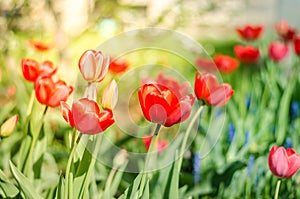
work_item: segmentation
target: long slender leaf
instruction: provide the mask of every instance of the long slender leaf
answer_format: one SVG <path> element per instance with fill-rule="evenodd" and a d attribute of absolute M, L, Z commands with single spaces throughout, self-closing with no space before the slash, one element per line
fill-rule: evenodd
<path fill-rule="evenodd" d="M 9 181 L 6 177 L 2 171 L 1 169 L 0 172 L 0 191 L 1 189 L 0 195 L 4 196 L 2 197 L 4 198 L 8 197 L 10 198 L 14 198 L 19 192 L 19 190 L 10 182 Z"/>
<path fill-rule="evenodd" d="M 11 171 L 13 175 L 19 186 L 19 187 L 25 196 L 27 198 L 42 199 L 42 197 L 37 193 L 36 192 L 34 187 L 28 179 L 17 169 L 11 161 L 9 163 Z"/>

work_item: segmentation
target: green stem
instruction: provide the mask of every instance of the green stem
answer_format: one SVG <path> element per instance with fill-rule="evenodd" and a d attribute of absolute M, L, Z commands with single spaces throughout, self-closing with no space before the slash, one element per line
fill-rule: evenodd
<path fill-rule="evenodd" d="M 276 187 L 274 199 L 278 199 L 279 192 L 281 181 L 279 178 L 276 185 Z"/>
<path fill-rule="evenodd" d="M 158 133 L 161 127 L 161 124 L 157 124 L 156 128 L 155 129 L 154 134 L 151 140 L 150 146 L 147 153 L 146 157 L 145 166 L 144 164 L 143 174 L 141 182 L 139 189 L 139 197 L 141 197 L 143 193 L 144 187 L 146 182 L 147 172 L 148 169 L 151 156 L 151 153 L 155 150 L 155 146 L 158 141 Z"/>
<path fill-rule="evenodd" d="M 65 181 L 64 198 L 66 199 L 68 198 L 69 188 L 70 169 L 72 164 L 75 152 L 79 142 L 80 142 L 80 140 L 82 136 L 82 134 L 80 134 L 77 139 L 75 143 L 74 143 L 72 148 L 70 154 L 67 164 L 65 176 Z"/>
<path fill-rule="evenodd" d="M 97 157 L 101 141 L 102 141 L 102 137 L 105 136 L 101 134 L 99 135 L 98 135 L 96 143 L 95 148 L 92 155 L 92 159 L 89 165 L 89 166 L 86 177 L 84 181 L 83 188 L 80 192 L 79 194 L 79 198 L 83 197 L 85 191 L 87 191 L 91 176 Z"/>
<path fill-rule="evenodd" d="M 42 128 L 45 116 L 48 109 L 48 106 L 45 107 L 42 117 L 37 128 L 36 135 L 33 135 L 33 136 L 29 152 L 27 157 L 28 157 L 26 161 L 24 171 L 25 175 L 29 177 L 31 173 L 31 168 L 32 164 L 33 156 L 34 149 L 38 140 L 40 134 L 41 128 Z"/>
<path fill-rule="evenodd" d="M 178 161 L 178 165 L 179 171 L 182 165 L 183 157 L 183 156 L 187 142 L 189 136 L 195 122 L 198 118 L 200 114 L 204 108 L 204 105 L 201 105 L 198 110 L 195 114 L 190 123 L 185 134 L 184 135 L 183 141 L 181 146 L 179 156 L 180 154 L 179 163 Z"/>

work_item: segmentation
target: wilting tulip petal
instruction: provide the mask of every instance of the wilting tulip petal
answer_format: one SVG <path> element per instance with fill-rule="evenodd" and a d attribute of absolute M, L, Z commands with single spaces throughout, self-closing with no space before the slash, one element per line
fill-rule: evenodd
<path fill-rule="evenodd" d="M 300 167 L 300 157 L 293 149 L 289 148 L 290 149 L 286 149 L 283 147 L 273 146 L 269 154 L 268 161 L 269 167 L 272 173 L 276 176 L 280 178 L 290 178 L 297 172 Z"/>

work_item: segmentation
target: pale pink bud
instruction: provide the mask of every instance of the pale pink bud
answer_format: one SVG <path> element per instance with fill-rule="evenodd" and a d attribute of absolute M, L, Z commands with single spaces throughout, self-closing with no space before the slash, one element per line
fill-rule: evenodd
<path fill-rule="evenodd" d="M 118 98 L 118 89 L 117 84 L 115 80 L 113 80 L 105 89 L 103 93 L 102 100 L 102 107 L 106 109 L 107 108 L 112 110 L 115 106 L 117 102 Z"/>
<path fill-rule="evenodd" d="M 18 121 L 18 115 L 15 115 L 13 116 L 4 122 L 1 126 L 0 136 L 5 137 L 7 137 L 11 135 L 15 128 Z"/>
<path fill-rule="evenodd" d="M 107 73 L 109 68 L 110 60 L 109 56 L 107 56 L 103 55 L 101 51 L 90 50 L 86 50 L 82 55 L 79 60 L 79 63 L 78 63 L 80 71 L 84 79 L 89 82 L 98 82 L 102 81 Z"/>

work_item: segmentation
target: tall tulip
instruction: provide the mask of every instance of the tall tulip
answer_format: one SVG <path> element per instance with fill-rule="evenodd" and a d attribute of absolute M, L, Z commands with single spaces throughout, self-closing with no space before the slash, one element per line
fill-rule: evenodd
<path fill-rule="evenodd" d="M 280 61 L 288 54 L 288 50 L 289 50 L 287 45 L 284 44 L 279 42 L 274 42 L 269 45 L 268 54 L 271 59 L 275 62 L 279 62 Z"/>
<path fill-rule="evenodd" d="M 59 106 L 61 101 L 66 101 L 69 96 L 73 91 L 73 87 L 71 86 L 67 86 L 67 85 L 64 81 L 60 80 L 55 80 L 51 77 L 46 76 L 44 77 L 40 77 L 36 80 L 35 87 L 35 92 L 37 100 L 42 104 L 44 104 L 48 106 L 53 107 Z"/>
<path fill-rule="evenodd" d="M 63 102 L 61 102 L 61 108 L 63 115 L 64 119 L 67 121 L 70 126 L 74 127 L 78 130 L 83 134 L 96 134 L 104 131 L 110 126 L 114 123 L 113 114 L 111 110 L 110 109 L 106 109 L 101 112 L 100 113 L 100 109 L 98 105 L 95 101 L 87 99 L 88 98 L 83 98 L 73 103 L 71 109 Z"/>
<path fill-rule="evenodd" d="M 90 50 L 86 50 L 81 56 L 78 63 L 80 71 L 84 79 L 89 82 L 98 82 L 102 81 L 107 73 L 109 68 L 110 60 L 109 56 L 107 56 L 103 55 L 101 51 Z"/>
<path fill-rule="evenodd" d="M 156 84 L 151 83 L 145 84 L 138 90 L 138 95 L 141 108 L 145 117 L 148 121 L 160 124 L 169 127 L 177 123 L 182 122 L 187 119 L 190 114 L 192 105 L 194 101 L 194 97 L 192 95 L 188 95 L 178 98 L 170 89 L 160 84 Z"/>
<path fill-rule="evenodd" d="M 221 106 L 225 105 L 234 93 L 234 92 L 229 84 L 225 83 L 221 84 L 219 84 L 217 79 L 214 75 L 205 72 L 201 75 L 199 71 L 196 74 L 195 82 L 194 87 L 195 93 L 197 98 L 204 101 L 206 103 L 210 105 L 217 106 Z"/>
<path fill-rule="evenodd" d="M 268 161 L 269 167 L 272 173 L 276 176 L 280 178 L 290 178 L 297 172 L 300 167 L 300 156 L 291 148 L 286 149 L 283 147 L 273 146 L 269 154 Z"/>
<path fill-rule="evenodd" d="M 50 76 L 56 72 L 57 68 L 58 67 L 54 67 L 53 63 L 50 61 L 45 61 L 40 64 L 36 60 L 32 59 L 27 59 L 23 58 L 21 62 L 22 69 L 23 75 L 26 80 L 31 82 L 35 82 L 39 76 Z"/>

